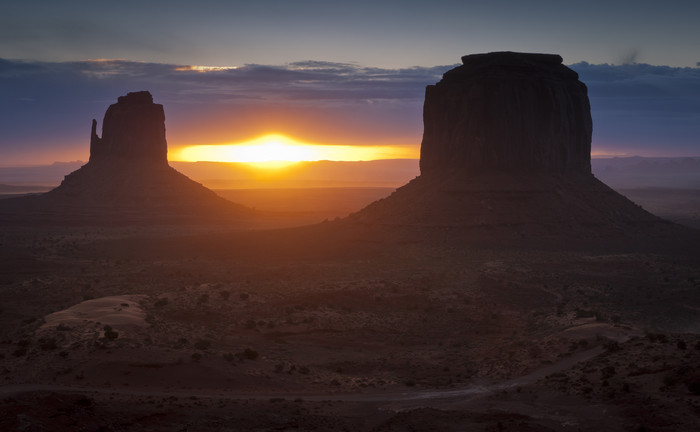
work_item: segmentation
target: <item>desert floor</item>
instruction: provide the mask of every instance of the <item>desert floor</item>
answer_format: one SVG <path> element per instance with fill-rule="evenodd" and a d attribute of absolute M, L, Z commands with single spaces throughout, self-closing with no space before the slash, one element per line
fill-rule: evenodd
<path fill-rule="evenodd" d="M 333 229 L 260 230 L 245 226 L 151 226 L 95 227 L 16 226 L 0 227 L 0 428 L 4 430 L 166 431 L 279 430 L 373 430 L 694 431 L 700 422 L 700 260 L 695 252 L 623 247 L 593 248 L 565 244 L 531 248 L 483 244 L 477 246 L 335 237 Z M 342 191 L 320 193 L 323 198 L 298 195 L 285 205 L 271 192 L 256 205 L 268 212 L 267 228 L 314 222 L 345 215 L 350 202 L 372 201 L 381 190 L 365 190 L 343 200 Z M 293 204 L 306 200 L 305 211 L 292 211 Z M 278 208 L 265 208 L 265 201 L 278 203 Z"/>

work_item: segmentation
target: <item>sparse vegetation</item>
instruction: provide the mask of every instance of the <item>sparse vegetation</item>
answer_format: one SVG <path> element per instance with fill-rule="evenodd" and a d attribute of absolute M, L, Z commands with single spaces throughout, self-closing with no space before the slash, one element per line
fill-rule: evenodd
<path fill-rule="evenodd" d="M 39 339 L 39 347 L 43 350 L 48 351 L 57 349 L 59 347 L 57 342 L 55 338 L 48 337 L 50 338 L 45 338 Z"/>
<path fill-rule="evenodd" d="M 108 325 L 105 325 L 103 329 L 104 331 L 104 336 L 106 339 L 113 340 L 118 338 L 119 337 L 119 333 L 115 331 L 114 331 L 112 327 Z"/>
<path fill-rule="evenodd" d="M 245 348 L 244 350 L 236 354 L 237 357 L 242 360 L 255 360 L 259 358 L 259 353 L 256 351 L 249 348 Z"/>
<path fill-rule="evenodd" d="M 202 339 L 198 339 L 194 344 L 194 347 L 199 350 L 203 350 L 201 351 L 208 350 L 211 346 L 211 342 L 207 340 Z"/>
<path fill-rule="evenodd" d="M 168 298 L 164 297 L 163 298 L 159 298 L 154 304 L 155 307 L 161 308 L 167 305 L 168 305 L 169 302 Z"/>

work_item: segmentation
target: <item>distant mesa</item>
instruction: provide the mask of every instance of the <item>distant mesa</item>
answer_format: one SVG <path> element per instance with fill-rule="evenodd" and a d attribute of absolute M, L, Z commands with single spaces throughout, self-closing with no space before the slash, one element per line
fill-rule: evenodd
<path fill-rule="evenodd" d="M 388 230 L 405 227 L 414 236 L 425 236 L 436 240 L 475 239 L 490 241 L 506 236 L 515 239 L 544 237 L 555 238 L 628 237 L 676 227 L 650 214 L 599 181 L 592 175 L 590 154 L 592 125 L 587 89 L 575 72 L 562 64 L 562 59 L 559 55 L 503 52 L 462 56 L 462 65 L 445 73 L 441 81 L 427 87 L 423 113 L 424 131 L 421 149 L 420 176 L 387 197 L 350 216 L 343 222 Z"/>
<path fill-rule="evenodd" d="M 0 213 L 22 213 L 30 219 L 35 218 L 78 224 L 127 223 L 163 223 L 229 221 L 254 217 L 253 210 L 229 201 L 170 167 L 167 158 L 167 144 L 165 132 L 165 117 L 162 105 L 153 103 L 152 95 L 148 91 L 132 92 L 120 98 L 106 110 L 102 126 L 102 137 L 97 135 L 97 120 L 92 121 L 89 162 L 77 170 L 67 175 L 58 187 L 40 196 L 3 200 Z"/>

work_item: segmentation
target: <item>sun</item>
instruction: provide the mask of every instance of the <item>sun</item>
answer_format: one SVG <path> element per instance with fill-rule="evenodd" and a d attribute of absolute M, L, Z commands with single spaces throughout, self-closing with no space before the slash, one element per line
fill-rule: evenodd
<path fill-rule="evenodd" d="M 182 148 L 175 159 L 192 162 L 199 161 L 232 162 L 246 163 L 262 167 L 273 168 L 281 167 L 300 162 L 325 160 L 334 161 L 363 161 L 381 159 L 416 158 L 416 149 L 397 146 L 326 145 L 305 143 L 280 134 L 268 134 L 252 140 L 238 144 L 204 145 L 189 146 Z"/>
<path fill-rule="evenodd" d="M 317 155 L 312 146 L 302 144 L 282 135 L 276 134 L 269 134 L 245 144 L 225 146 L 224 150 L 227 155 L 227 159 L 239 162 L 295 162 L 316 160 Z"/>

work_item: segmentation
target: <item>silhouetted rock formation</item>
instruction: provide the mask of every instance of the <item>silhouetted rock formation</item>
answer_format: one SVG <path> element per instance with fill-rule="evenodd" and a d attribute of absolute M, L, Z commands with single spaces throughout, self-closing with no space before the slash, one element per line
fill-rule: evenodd
<path fill-rule="evenodd" d="M 117 103 L 110 106 L 106 111 L 103 122 L 103 137 L 99 138 L 96 132 L 97 122 L 93 118 L 90 146 L 90 162 L 97 163 L 107 161 L 111 163 L 116 160 L 139 161 L 146 161 L 152 164 L 167 165 L 167 144 L 165 134 L 165 116 L 162 104 L 153 104 L 153 99 L 150 93 L 146 91 L 128 93 L 126 96 L 119 97 Z"/>
<path fill-rule="evenodd" d="M 540 171 L 590 173 L 590 152 L 592 124 L 586 86 L 579 81 L 577 73 L 562 64 L 562 58 L 557 55 L 500 52 L 496 53 L 462 56 L 463 65 L 447 72 L 439 83 L 427 87 L 424 108 L 424 132 L 421 150 L 421 174 L 425 176 L 442 175 L 449 171 L 535 170 Z"/>
<path fill-rule="evenodd" d="M 215 193 L 170 167 L 167 160 L 167 144 L 165 136 L 165 118 L 162 105 L 154 104 L 150 92 L 142 91 L 119 97 L 117 103 L 110 106 L 104 117 L 102 139 L 96 134 L 97 122 L 92 120 L 89 162 L 77 170 L 67 175 L 58 187 L 40 196 L 4 200 L 0 213 L 13 213 L 17 215 L 77 224 L 132 223 L 163 223 L 227 221 L 253 217 L 253 210 L 226 200 Z"/>
<path fill-rule="evenodd" d="M 420 159 L 421 175 L 386 198 L 376 202 L 349 217 L 344 223 L 359 223 L 366 227 L 407 228 L 414 239 L 423 236 L 441 241 L 475 238 L 490 241 L 505 238 L 593 238 L 630 237 L 676 227 L 643 210 L 593 177 L 590 162 L 592 124 L 586 86 L 579 81 L 576 73 L 563 65 L 561 57 L 556 55 L 497 52 L 462 57 L 463 65 L 446 72 L 439 83 L 427 87 L 424 108 L 424 132 Z"/>

